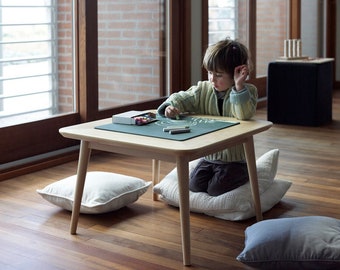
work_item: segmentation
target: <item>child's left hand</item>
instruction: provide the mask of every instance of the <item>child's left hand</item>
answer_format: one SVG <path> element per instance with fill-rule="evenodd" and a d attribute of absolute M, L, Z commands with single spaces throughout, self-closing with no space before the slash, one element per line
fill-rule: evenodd
<path fill-rule="evenodd" d="M 244 88 L 244 83 L 249 74 L 249 69 L 247 65 L 239 65 L 241 66 L 237 66 L 234 71 L 234 75 L 235 87 L 238 92 Z"/>

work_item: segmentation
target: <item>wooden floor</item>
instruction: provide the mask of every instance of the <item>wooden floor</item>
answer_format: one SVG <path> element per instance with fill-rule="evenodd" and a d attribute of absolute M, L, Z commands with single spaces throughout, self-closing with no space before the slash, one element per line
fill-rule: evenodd
<path fill-rule="evenodd" d="M 100 215 L 81 215 L 78 228 L 78 236 L 69 235 L 70 213 L 48 203 L 37 194 L 35 190 L 60 179 L 75 174 L 77 161 L 5 181 L 0 182 L 0 269 L 82 269 L 189 269 L 182 266 L 181 240 L 178 209 L 168 206 L 160 201 L 156 202 L 152 201 L 151 189 L 134 204 L 112 213 Z M 263 214 L 265 219 L 300 216 L 323 215 L 340 219 L 340 90 L 334 93 L 333 123 L 322 127 L 306 127 L 282 125 L 275 125 L 270 130 L 255 136 L 256 155 L 259 156 L 269 150 L 276 148 L 280 149 L 279 169 L 276 178 L 292 181 L 292 185 L 283 199 L 271 210 Z M 244 229 L 254 223 L 255 219 L 238 222 L 225 221 L 199 214 L 191 214 L 192 269 L 250 269 L 234 259 L 244 247 Z M 100 170 L 128 174 L 151 180 L 151 161 L 110 154 L 99 154 L 92 157 L 89 170 Z M 165 175 L 175 165 L 162 162 L 161 174 Z M 260 109 L 257 114 L 256 119 L 266 119 L 266 109 Z"/>

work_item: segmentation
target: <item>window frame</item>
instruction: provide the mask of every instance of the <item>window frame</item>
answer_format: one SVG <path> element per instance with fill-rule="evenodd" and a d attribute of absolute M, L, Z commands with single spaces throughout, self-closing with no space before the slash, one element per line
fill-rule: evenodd
<path fill-rule="evenodd" d="M 53 116 L 47 119 L 0 128 L 1 139 L 0 144 L 1 154 L 0 161 L 0 181 L 29 172 L 56 165 L 75 158 L 78 152 L 79 141 L 63 138 L 59 133 L 60 128 L 98 119 L 109 117 L 113 114 L 132 109 L 143 110 L 157 107 L 165 98 L 168 91 L 165 85 L 165 79 L 159 98 L 148 101 L 100 111 L 98 107 L 98 83 L 97 10 L 97 0 L 73 0 L 75 19 L 76 24 L 75 33 L 75 66 L 76 112 L 63 115 Z M 187 71 L 190 70 L 189 56 L 185 57 L 190 49 L 189 37 L 190 27 L 188 23 L 190 11 L 189 1 L 174 0 L 168 1 L 170 29 L 170 48 L 178 48 L 170 52 L 169 72 L 171 79 L 169 83 L 169 89 L 179 89 L 187 86 L 190 78 Z"/>
<path fill-rule="evenodd" d="M 60 128 L 88 121 L 109 117 L 113 114 L 132 109 L 146 109 L 155 108 L 166 98 L 167 94 L 187 89 L 191 84 L 191 26 L 191 10 L 191 5 L 197 4 L 190 0 L 168 0 L 169 18 L 169 59 L 168 70 L 163 70 L 163 74 L 167 73 L 168 79 L 164 75 L 163 86 L 159 98 L 145 102 L 99 111 L 98 106 L 98 90 L 97 53 L 92 52 L 98 52 L 97 43 L 97 0 L 73 0 L 75 20 L 77 26 L 75 30 L 76 40 L 74 40 L 76 65 L 75 73 L 76 105 L 76 112 L 52 117 L 38 121 L 0 128 L 0 150 L 1 154 L 0 161 L 0 181 L 6 179 L 26 173 L 63 163 L 78 157 L 78 141 L 63 138 L 59 133 Z M 256 20 L 256 1 L 249 1 L 249 47 L 254 62 L 256 47 L 256 23 L 251 23 Z M 300 7 L 300 0 L 290 0 L 290 38 L 299 38 L 300 28 L 300 15 L 297 11 Z M 208 43 L 208 0 L 201 0 L 202 19 L 201 56 L 196 56 L 202 58 Z M 259 106 L 266 106 L 266 78 L 251 78 L 250 82 L 255 84 L 259 90 Z M 329 57 L 335 54 L 334 36 L 329 32 L 327 36 L 327 44 L 331 44 Z M 331 27 L 335 19 L 328 18 L 327 25 Z M 207 79 L 205 70 L 202 69 L 202 80 Z M 5 163 L 11 165 L 7 167 L 2 167 Z M 330 6 L 327 12 L 331 13 Z M 333 0 L 327 0 L 329 4 Z"/>
<path fill-rule="evenodd" d="M 28 80 L 38 78 L 49 78 L 52 80 L 58 76 L 56 56 L 57 53 L 55 49 L 57 45 L 56 34 L 57 30 L 55 1 L 51 1 L 48 3 L 23 6 L 14 4 L 13 6 L 0 0 L 0 6 L 2 14 L 8 14 L 5 16 L 1 16 L 0 26 L 3 37 L 0 48 L 2 74 L 0 81 L 1 86 L 0 93 L 2 96 L 0 103 L 0 108 L 12 100 L 24 97 L 34 97 L 38 95 L 47 97 L 50 101 L 50 105 L 45 105 L 41 107 L 35 107 L 17 112 L 9 112 L 5 110 L 0 110 L 0 121 L 3 121 L 1 126 L 7 126 L 7 122 L 11 121 L 16 122 L 16 119 L 28 114 L 34 114 L 40 111 L 50 114 L 58 110 L 56 98 L 58 90 L 58 85 L 54 83 L 48 84 L 42 84 L 43 88 L 37 90 L 33 88 L 25 91 L 20 91 L 10 86 L 5 86 L 8 93 L 1 93 L 4 86 L 8 82 L 16 82 L 20 84 L 20 80 Z M 21 14 L 23 8 L 29 9 L 30 11 L 37 12 L 37 10 L 49 11 L 49 15 L 45 20 L 33 22 L 25 19 L 16 21 L 15 19 L 12 21 L 13 16 L 8 16 L 10 14 Z M 41 27 L 40 31 L 43 32 L 43 29 L 50 29 L 49 35 L 42 37 L 36 32 L 29 36 L 19 35 L 18 31 L 27 32 L 22 29 L 26 28 L 31 29 L 35 26 Z M 8 68 L 18 67 L 22 65 L 28 66 L 24 70 L 27 72 L 18 72 L 9 75 L 4 71 Z M 49 62 L 50 71 L 31 69 L 31 65 L 40 64 L 45 62 Z M 10 51 L 10 46 L 20 46 L 23 51 L 20 56 L 14 56 L 8 55 Z M 47 48 L 44 55 L 38 48 L 38 44 L 45 45 Z M 36 48 L 35 53 L 39 52 L 39 55 L 32 55 L 32 51 L 28 50 L 27 47 Z M 11 36 L 6 40 L 7 35 Z M 20 51 L 17 48 L 16 52 Z"/>

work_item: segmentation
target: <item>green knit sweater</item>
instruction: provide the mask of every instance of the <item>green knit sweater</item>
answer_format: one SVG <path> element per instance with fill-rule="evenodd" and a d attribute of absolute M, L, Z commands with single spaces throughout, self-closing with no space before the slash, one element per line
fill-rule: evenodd
<path fill-rule="evenodd" d="M 182 112 L 187 112 L 204 115 L 220 115 L 218 105 L 218 94 L 209 81 L 198 82 L 197 86 L 193 86 L 187 90 L 174 93 L 168 97 L 166 101 L 160 105 L 157 111 L 160 115 L 164 115 L 165 109 L 167 106 L 171 105 L 178 108 Z M 237 92 L 232 88 L 228 89 L 225 94 L 222 108 L 222 115 L 228 117 L 234 117 L 241 120 L 247 120 L 253 117 L 256 111 L 257 99 L 258 96 L 256 87 L 251 84 L 245 84 L 245 89 Z M 205 157 L 207 159 L 211 161 L 220 161 L 224 162 L 241 161 L 245 161 L 245 155 L 243 145 L 238 145 L 233 147 L 232 147 Z"/>

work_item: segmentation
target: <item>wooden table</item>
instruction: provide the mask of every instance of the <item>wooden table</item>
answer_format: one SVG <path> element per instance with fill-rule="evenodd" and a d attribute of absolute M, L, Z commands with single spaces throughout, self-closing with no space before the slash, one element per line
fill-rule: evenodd
<path fill-rule="evenodd" d="M 199 158 L 237 144 L 243 144 L 246 156 L 257 221 L 262 220 L 262 214 L 259 193 L 253 135 L 259 133 L 268 129 L 272 126 L 271 122 L 258 120 L 240 121 L 240 124 L 210 133 L 184 141 L 177 141 L 123 133 L 107 131 L 96 129 L 93 127 L 111 123 L 112 118 L 61 128 L 60 133 L 67 138 L 76 139 L 81 141 L 77 174 L 77 180 L 71 222 L 70 233 L 75 235 L 78 222 L 82 197 L 91 149 L 95 149 L 105 151 L 153 159 L 154 163 L 153 179 L 154 183 L 159 180 L 154 171 L 158 171 L 159 160 L 176 163 L 178 175 L 178 182 L 180 199 L 179 203 L 183 258 L 183 264 L 187 266 L 191 264 L 190 229 L 189 186 L 189 170 L 188 165 L 189 161 Z M 232 118 L 213 117 L 219 120 L 230 121 L 236 121 Z"/>

